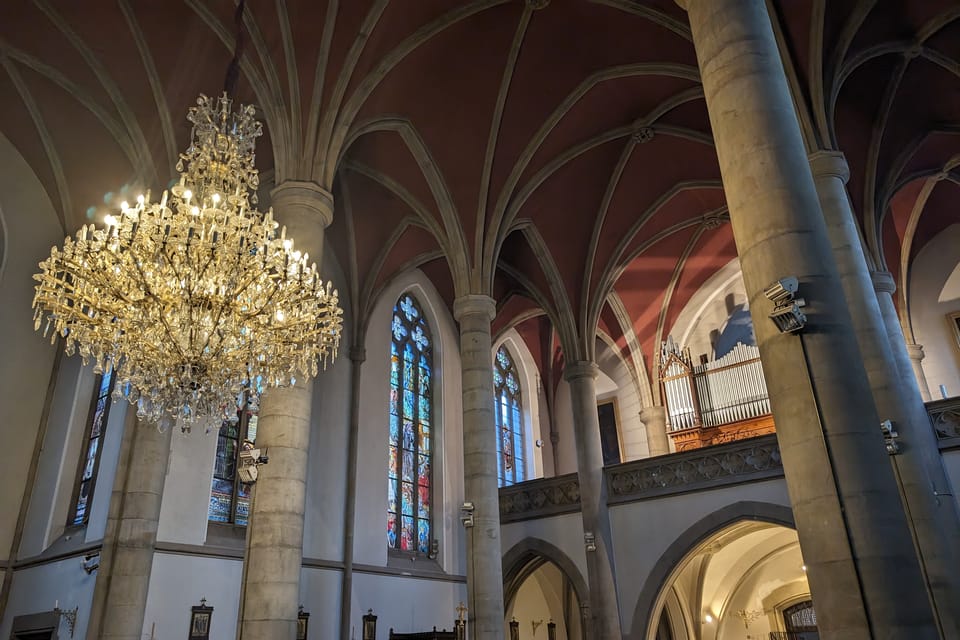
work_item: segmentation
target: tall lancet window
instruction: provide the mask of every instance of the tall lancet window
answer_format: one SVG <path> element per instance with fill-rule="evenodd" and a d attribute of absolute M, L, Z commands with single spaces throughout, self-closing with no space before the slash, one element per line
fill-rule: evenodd
<path fill-rule="evenodd" d="M 501 487 L 525 480 L 524 440 L 521 395 L 518 372 L 512 358 L 503 345 L 497 350 L 494 367 L 495 417 L 498 436 L 497 442 L 498 458 L 498 479 Z"/>
<path fill-rule="evenodd" d="M 404 294 L 395 305 L 392 323 L 391 369 L 390 374 L 387 542 L 390 549 L 428 555 L 431 550 L 432 466 L 432 341 L 429 328 L 415 299 L 410 294 Z"/>
<path fill-rule="evenodd" d="M 86 524 L 89 518 L 89 510 L 98 472 L 104 434 L 111 404 L 111 394 L 114 377 L 114 369 L 97 377 L 96 390 L 93 401 L 84 442 L 84 456 L 81 462 L 68 523 L 69 526 Z"/>

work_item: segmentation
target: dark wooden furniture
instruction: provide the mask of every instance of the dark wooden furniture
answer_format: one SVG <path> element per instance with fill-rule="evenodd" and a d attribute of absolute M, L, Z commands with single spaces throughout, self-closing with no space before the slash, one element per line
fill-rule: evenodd
<path fill-rule="evenodd" d="M 389 632 L 389 640 L 457 640 L 456 632 L 443 630 L 439 631 L 435 628 L 431 631 L 427 632 L 405 633 L 397 633 L 391 628 Z"/>

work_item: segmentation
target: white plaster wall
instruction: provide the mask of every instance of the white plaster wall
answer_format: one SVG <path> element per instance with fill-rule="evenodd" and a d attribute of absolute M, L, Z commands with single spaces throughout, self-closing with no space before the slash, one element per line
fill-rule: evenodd
<path fill-rule="evenodd" d="M 212 477 L 217 443 L 217 430 L 213 428 L 209 434 L 199 429 L 185 434 L 175 427 L 171 439 L 171 452 L 164 487 L 157 537 L 158 541 L 200 545 L 205 542 Z M 136 428 L 151 428 L 146 425 L 136 425 Z"/>
<path fill-rule="evenodd" d="M 564 380 L 560 380 L 555 393 L 553 422 L 559 438 L 556 448 L 557 467 L 555 476 L 577 472 L 576 442 L 574 434 L 572 418 L 572 405 L 569 384 Z"/>
<path fill-rule="evenodd" d="M 616 572 L 619 577 L 618 586 L 622 627 L 625 633 L 632 629 L 634 611 L 640 594 L 656 563 L 676 539 L 695 523 L 726 505 L 741 501 L 753 501 L 790 506 L 785 482 L 782 478 L 758 482 L 731 486 L 615 506 L 610 508 L 610 516 Z"/>
<path fill-rule="evenodd" d="M 57 537 L 63 532 L 68 516 L 81 457 L 87 453 L 82 449 L 93 393 L 94 377 L 91 366 L 83 367 L 79 357 L 62 358 L 50 411 L 47 429 L 38 463 L 37 474 L 27 513 L 19 553 L 20 558 L 38 555 Z M 99 486 L 94 491 L 95 497 L 98 489 L 110 491 Z"/>
<path fill-rule="evenodd" d="M 544 477 L 543 439 L 549 439 L 549 431 L 545 435 L 541 430 L 541 386 L 538 369 L 532 356 L 523 339 L 514 329 L 509 329 L 493 345 L 492 356 L 495 360 L 499 347 L 505 345 L 518 370 L 521 384 L 521 399 L 523 411 L 524 443 L 525 447 L 524 458 L 528 462 L 525 480 Z M 541 441 L 541 445 L 537 446 L 537 441 Z M 532 461 L 533 465 L 528 464 Z"/>
<path fill-rule="evenodd" d="M 238 560 L 166 553 L 155 553 L 150 579 L 149 589 L 144 617 L 143 638 L 150 638 L 151 628 L 155 625 L 154 634 L 157 639 L 188 638 L 191 607 L 200 604 L 201 598 L 206 598 L 207 605 L 214 608 L 211 620 L 210 640 L 235 640 L 242 572 L 242 562 Z"/>
<path fill-rule="evenodd" d="M 85 638 L 96 578 L 96 574 L 87 575 L 81 566 L 82 557 L 71 557 L 60 561 L 19 570 L 14 573 L 9 600 L 3 619 L 0 623 L 0 638 L 10 638 L 13 619 L 18 616 L 51 611 L 57 602 L 62 610 L 78 609 L 74 638 Z M 62 621 L 58 634 L 60 638 L 70 638 L 67 624 Z"/>
<path fill-rule="evenodd" d="M 342 577 L 341 571 L 310 568 L 303 568 L 301 572 L 300 591 L 300 602 L 304 607 L 304 611 L 310 614 L 308 625 L 308 637 L 319 639 L 333 639 L 338 637 L 340 625 L 340 608 Z"/>
<path fill-rule="evenodd" d="M 732 295 L 734 304 L 746 304 L 747 299 L 740 269 L 739 259 L 735 258 L 719 270 L 702 285 L 685 306 L 668 332 L 679 345 L 689 348 L 694 362 L 699 362 L 699 354 L 706 354 L 709 359 L 713 359 L 713 348 L 710 333 L 713 329 L 722 330 L 730 312 L 726 302 L 727 295 Z"/>
<path fill-rule="evenodd" d="M 467 592 L 465 583 L 363 573 L 355 573 L 354 578 L 354 587 L 351 623 L 356 630 L 356 637 L 360 639 L 361 627 L 361 617 L 371 608 L 377 616 L 377 638 L 386 639 L 391 626 L 396 632 L 412 632 L 430 630 L 434 628 L 452 630 L 458 604 L 467 601 Z M 330 635 L 317 638 L 332 638 L 336 636 Z"/>
<path fill-rule="evenodd" d="M 4 408 L 0 422 L 0 439 L 4 444 L 4 481 L 0 488 L 0 552 L 0 560 L 10 559 L 11 547 L 52 369 L 56 349 L 34 329 L 31 305 L 34 291 L 32 277 L 38 270 L 39 261 L 49 256 L 50 246 L 63 241 L 63 233 L 52 205 L 36 176 L 6 137 L 0 135 L 0 210 L 5 230 L 4 266 L 0 280 L 0 345 L 4 356 L 0 360 L 0 405 Z"/>
<path fill-rule="evenodd" d="M 416 270 L 402 274 L 387 286 L 373 307 L 366 335 L 366 358 L 361 375 L 357 499 L 354 559 L 356 563 L 380 566 L 387 565 L 386 524 L 388 446 L 388 415 L 391 320 L 394 305 L 402 293 L 411 291 L 420 304 L 431 330 L 434 346 L 434 496 L 433 531 L 440 544 L 439 563 L 447 573 L 461 575 L 465 573 L 465 552 L 463 532 L 459 522 L 459 506 L 464 496 L 463 479 L 461 374 L 459 351 L 459 333 L 443 300 L 422 272 Z"/>
<path fill-rule="evenodd" d="M 932 397 L 936 399 L 941 398 L 940 385 L 944 385 L 948 397 L 960 396 L 960 344 L 947 318 L 947 314 L 960 311 L 960 298 L 947 298 L 941 301 L 941 295 L 947 282 L 960 260 L 960 224 L 954 224 L 943 231 L 926 245 L 919 253 L 913 263 L 910 278 L 910 318 L 916 343 L 922 345 L 925 353 L 922 365 Z"/>
<path fill-rule="evenodd" d="M 640 413 L 642 406 L 633 375 L 617 352 L 610 348 L 605 342 L 597 341 L 597 363 L 601 370 L 613 383 L 615 390 L 602 393 L 598 385 L 598 404 L 612 398 L 616 400 L 618 428 L 622 462 L 649 457 L 649 450 L 646 426 L 640 419 Z"/>
<path fill-rule="evenodd" d="M 315 381 L 312 415 L 312 425 L 309 455 L 304 528 L 304 557 L 331 560 L 343 560 L 343 526 L 346 484 L 350 399 L 351 365 L 348 355 L 349 335 L 345 335 L 341 347 L 341 354 Z"/>

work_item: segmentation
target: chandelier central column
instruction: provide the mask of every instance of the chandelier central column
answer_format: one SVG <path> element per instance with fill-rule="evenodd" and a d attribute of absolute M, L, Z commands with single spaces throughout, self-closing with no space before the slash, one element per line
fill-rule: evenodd
<path fill-rule="evenodd" d="M 313 380 L 300 376 L 294 385 L 269 389 L 261 397 L 256 445 L 269 459 L 269 463 L 260 467 L 249 519 L 241 609 L 241 639 L 246 640 L 271 640 L 296 637 L 303 545 L 303 533 L 308 455 L 313 397 Z M 290 181 L 281 184 L 272 191 L 272 203 L 277 220 L 285 225 L 297 242 L 320 265 L 322 258 L 325 229 L 333 218 L 333 198 L 329 192 L 312 183 Z"/>

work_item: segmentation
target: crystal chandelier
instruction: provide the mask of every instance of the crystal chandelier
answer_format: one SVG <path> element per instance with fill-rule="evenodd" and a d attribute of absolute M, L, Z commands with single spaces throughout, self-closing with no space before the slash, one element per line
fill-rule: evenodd
<path fill-rule="evenodd" d="M 255 208 L 259 178 L 254 163 L 255 142 L 263 130 L 251 105 L 232 112 L 232 101 L 225 92 L 217 101 L 202 95 L 187 116 L 193 126 L 191 143 L 176 166 L 181 178 L 157 203 L 141 195 L 133 206 L 123 203 L 118 214 L 105 216 L 106 228 L 84 226 L 41 263 L 33 306 L 35 329 L 63 338 L 68 356 L 78 351 L 85 363 L 92 359 L 98 372 L 116 368 L 115 396 L 137 404 L 137 416 L 160 423 L 176 418 L 186 430 L 199 421 L 211 423 L 235 412 L 238 396 L 245 391 L 256 396 L 264 388 L 294 384 L 297 376 L 312 377 L 318 373 L 318 364 L 336 355 L 343 321 L 337 291 L 320 279 L 316 268 L 273 219 L 272 209 L 263 214 Z"/>

